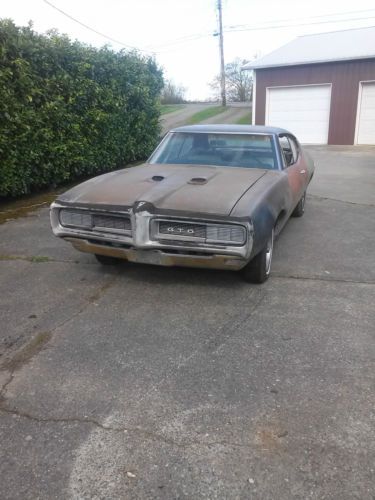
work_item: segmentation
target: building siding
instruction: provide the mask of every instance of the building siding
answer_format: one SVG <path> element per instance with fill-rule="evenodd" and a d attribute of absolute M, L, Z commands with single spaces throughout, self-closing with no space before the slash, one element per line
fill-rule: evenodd
<path fill-rule="evenodd" d="M 256 69 L 256 106 L 255 125 L 265 125 L 266 91 L 267 87 L 302 85 L 332 83 L 330 118 L 328 138 L 328 144 L 350 145 L 354 143 L 356 123 L 358 94 L 360 81 L 375 80 L 375 59 L 363 60 L 317 64 L 261 69 Z"/>

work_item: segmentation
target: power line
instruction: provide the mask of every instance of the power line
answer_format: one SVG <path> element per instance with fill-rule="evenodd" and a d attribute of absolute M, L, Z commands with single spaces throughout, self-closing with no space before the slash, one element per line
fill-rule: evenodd
<path fill-rule="evenodd" d="M 101 32 L 79 20 L 56 6 L 48 0 L 42 1 L 63 15 L 88 30 L 112 42 L 131 50 L 139 51 L 148 55 L 157 54 L 168 52 L 168 47 L 172 47 L 179 44 L 188 43 L 203 38 L 211 37 L 213 34 L 212 32 L 192 34 L 172 40 L 166 42 L 153 47 L 167 48 L 166 50 L 156 51 L 152 47 L 147 50 L 136 47 L 125 43 Z M 269 26 L 263 24 L 261 25 L 234 25 L 223 29 L 223 33 L 230 33 L 250 31 L 256 31 L 278 29 L 305 26 L 348 22 L 374 19 L 375 15 L 371 16 L 343 19 L 336 19 L 321 21 L 292 24 L 276 24 Z M 375 9 L 366 9 L 368 10 L 350 11 L 343 13 L 334 13 L 325 15 L 309 17 L 313 19 L 352 14 L 357 14 L 365 12 L 374 12 Z M 283 23 L 292 19 L 283 19 L 285 20 L 273 21 L 276 23 Z M 300 19 L 310 19 L 305 17 Z M 214 35 L 219 34 L 215 31 Z"/>
<path fill-rule="evenodd" d="M 288 27 L 308 26 L 309 25 L 342 22 L 347 22 L 374 18 L 375 16 L 370 16 L 358 18 L 338 19 L 331 19 L 319 22 L 297 24 L 277 25 L 268 26 L 264 23 L 253 25 L 240 25 L 224 26 L 223 32 L 228 32 L 269 29 L 274 29 Z M 154 47 L 159 48 L 181 44 L 212 36 L 212 31 L 208 31 L 206 32 L 193 34 L 163 42 L 163 43 L 154 45 Z M 316 19 L 337 16 L 341 16 L 349 14 L 357 14 L 367 12 L 374 12 L 375 9 L 367 9 L 365 10 L 349 11 L 342 13 L 335 13 L 324 15 L 306 17 L 291 19 L 285 19 L 270 21 L 268 23 L 272 22 L 275 23 L 283 23 L 291 21 L 296 21 L 306 19 Z M 242 29 L 235 29 L 237 28 L 244 28 Z"/>
<path fill-rule="evenodd" d="M 321 21 L 309 23 L 287 24 L 282 24 L 278 25 L 257 27 L 258 26 L 250 26 L 246 28 L 235 29 L 231 29 L 223 30 L 227 33 L 236 32 L 252 31 L 256 31 L 274 29 L 293 27 L 297 27 L 316 25 L 337 23 L 344 22 L 358 21 L 365 20 L 374 19 L 375 15 L 370 16 L 359 18 L 354 18 L 338 20 L 333 20 Z"/>
<path fill-rule="evenodd" d="M 149 54 L 154 51 L 146 51 L 130 45 L 126 44 L 107 35 L 98 31 L 77 19 L 72 16 L 59 8 L 47 0 L 43 0 L 44 2 L 57 11 L 71 20 L 82 26 L 87 29 L 101 36 L 106 39 L 115 43 L 123 46 L 129 49 L 130 49 L 142 52 Z"/>
<path fill-rule="evenodd" d="M 295 18 L 282 19 L 276 20 L 266 21 L 266 23 L 261 23 L 261 25 L 272 23 L 281 23 L 295 21 L 324 18 L 328 20 L 325 22 L 337 22 L 341 19 L 335 20 L 329 20 L 326 18 L 337 16 L 344 16 L 350 14 L 361 14 L 367 12 L 374 12 L 375 10 L 373 7 L 373 9 L 369 9 L 343 12 L 312 16 Z M 247 27 L 250 25 L 239 25 L 225 26 L 224 28 L 230 29 L 237 28 Z M 352 20 L 356 20 L 358 18 L 351 18 Z"/>
<path fill-rule="evenodd" d="M 191 35 L 190 35 L 176 39 L 171 40 L 163 43 L 154 45 L 153 47 L 159 48 L 177 45 L 180 44 L 186 43 L 200 39 L 212 36 L 212 31 L 209 31 L 209 32 Z M 147 47 L 151 47 L 153 46 L 149 46 Z"/>

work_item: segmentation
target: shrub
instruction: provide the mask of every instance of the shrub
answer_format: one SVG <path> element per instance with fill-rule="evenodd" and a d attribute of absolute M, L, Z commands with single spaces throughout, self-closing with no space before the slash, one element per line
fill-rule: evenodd
<path fill-rule="evenodd" d="M 52 31 L 45 35 L 36 34 L 31 26 L 18 28 L 11 20 L 0 20 L 0 197 L 21 195 L 51 185 L 58 185 L 82 176 L 92 175 L 124 166 L 128 162 L 144 159 L 156 145 L 160 134 L 158 100 L 163 84 L 162 73 L 153 59 L 141 57 L 137 52 L 115 52 L 107 47 L 99 49 L 88 46 Z"/>

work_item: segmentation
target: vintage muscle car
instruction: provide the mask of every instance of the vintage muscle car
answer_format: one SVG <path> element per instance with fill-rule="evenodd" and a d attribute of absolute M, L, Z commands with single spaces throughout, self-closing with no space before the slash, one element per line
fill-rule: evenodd
<path fill-rule="evenodd" d="M 175 128 L 167 134 L 145 164 L 111 172 L 89 180 L 60 195 L 51 206 L 51 223 L 54 234 L 70 242 L 77 250 L 93 253 L 101 264 L 111 264 L 123 259 L 133 262 L 171 266 L 182 266 L 240 270 L 247 281 L 261 283 L 269 278 L 274 240 L 291 215 L 299 217 L 304 213 L 306 190 L 314 171 L 313 162 L 294 136 L 286 130 L 270 127 L 239 125 L 198 125 Z"/>

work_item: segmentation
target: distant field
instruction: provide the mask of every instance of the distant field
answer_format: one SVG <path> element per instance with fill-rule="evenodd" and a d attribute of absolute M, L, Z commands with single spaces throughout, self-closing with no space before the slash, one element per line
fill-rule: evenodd
<path fill-rule="evenodd" d="M 199 123 L 207 119 L 222 113 L 227 110 L 227 108 L 222 106 L 211 106 L 198 112 L 194 114 L 189 118 L 188 123 L 190 124 L 194 124 Z"/>
<path fill-rule="evenodd" d="M 163 115 L 179 110 L 183 109 L 186 106 L 183 104 L 173 104 L 169 105 L 161 105 L 161 115 Z"/>
<path fill-rule="evenodd" d="M 251 110 L 250 112 L 243 116 L 235 122 L 237 123 L 235 124 L 242 124 L 251 125 L 252 123 L 252 115 Z"/>

